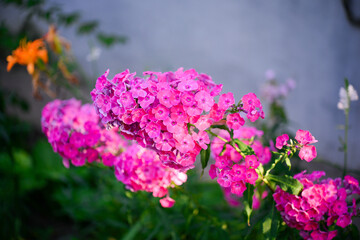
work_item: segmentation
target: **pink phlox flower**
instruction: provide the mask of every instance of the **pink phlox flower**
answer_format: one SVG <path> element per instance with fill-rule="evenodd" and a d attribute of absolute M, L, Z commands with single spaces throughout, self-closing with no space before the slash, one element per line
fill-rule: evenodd
<path fill-rule="evenodd" d="M 71 143 L 74 147 L 78 148 L 83 146 L 84 144 L 84 135 L 78 132 L 73 132 L 70 137 L 70 145 Z"/>
<path fill-rule="evenodd" d="M 230 172 L 231 171 L 227 169 L 223 169 L 218 176 L 217 182 L 218 182 L 220 186 L 225 187 L 230 187 L 232 183 L 232 178 Z"/>
<path fill-rule="evenodd" d="M 310 144 L 318 142 L 312 135 L 309 131 L 305 130 L 303 130 L 299 129 L 296 133 L 295 139 L 301 144 L 304 145 Z"/>
<path fill-rule="evenodd" d="M 204 131 L 210 127 L 212 125 L 213 121 L 210 117 L 209 119 L 209 115 L 202 115 L 196 122 L 194 125 L 195 125 L 198 130 L 199 128 L 199 131 Z"/>
<path fill-rule="evenodd" d="M 251 184 L 255 184 L 256 180 L 258 179 L 258 175 L 256 171 L 254 170 L 256 169 L 247 169 L 245 175 L 245 180 L 246 182 Z"/>
<path fill-rule="evenodd" d="M 155 122 L 156 120 L 155 116 L 152 114 L 146 114 L 142 116 L 140 122 L 140 128 L 142 129 L 146 127 L 146 126 L 152 122 Z"/>
<path fill-rule="evenodd" d="M 232 162 L 227 156 L 217 156 L 215 159 L 215 166 L 220 169 L 224 169 L 225 168 L 230 167 L 230 166 Z"/>
<path fill-rule="evenodd" d="M 321 203 L 322 197 L 319 190 L 317 186 L 310 186 L 312 187 L 303 190 L 301 196 L 307 199 L 307 202 L 311 205 L 309 206 L 315 207 L 319 206 Z"/>
<path fill-rule="evenodd" d="M 212 107 L 209 114 L 212 119 L 216 122 L 221 120 L 224 116 L 226 110 L 219 108 L 218 104 L 215 103 Z"/>
<path fill-rule="evenodd" d="M 139 97 L 139 103 L 140 105 L 143 109 L 147 109 L 151 103 L 152 104 L 154 102 L 155 98 L 154 96 L 148 93 L 145 97 Z"/>
<path fill-rule="evenodd" d="M 142 87 L 142 82 L 138 82 L 138 83 L 132 86 L 130 92 L 132 93 L 132 97 L 135 98 L 143 97 L 144 98 L 147 94 L 147 93 Z"/>
<path fill-rule="evenodd" d="M 246 176 L 245 177 L 246 173 L 246 169 L 247 169 L 244 165 L 234 164 L 232 167 L 231 173 L 232 177 L 233 180 L 236 181 L 245 180 Z"/>
<path fill-rule="evenodd" d="M 175 205 L 175 200 L 171 198 L 168 196 L 166 196 L 166 197 L 159 200 L 162 207 L 166 208 L 170 208 L 173 207 L 174 203 Z"/>
<path fill-rule="evenodd" d="M 261 137 L 263 135 L 263 131 L 256 129 L 258 128 L 253 127 L 243 126 L 243 127 L 239 129 L 234 131 L 234 138 L 245 139 L 250 139 L 254 137 Z"/>
<path fill-rule="evenodd" d="M 186 93 L 182 93 L 180 97 L 181 101 L 181 103 L 185 106 L 191 106 L 195 104 L 195 95 L 193 93 L 189 92 L 184 92 Z"/>
<path fill-rule="evenodd" d="M 182 137 L 177 137 L 176 140 L 176 148 L 182 153 L 186 153 L 193 149 L 195 147 L 195 143 L 191 136 L 190 135 L 186 135 Z"/>
<path fill-rule="evenodd" d="M 214 97 L 215 96 L 219 95 L 222 90 L 223 86 L 222 84 L 218 84 L 220 85 L 216 85 L 212 90 L 210 93 L 210 96 Z"/>
<path fill-rule="evenodd" d="M 257 110 L 255 107 L 251 107 L 253 108 L 250 108 L 247 114 L 247 118 L 252 122 L 255 122 L 260 116 L 263 120 L 265 116 L 265 115 L 262 109 Z"/>
<path fill-rule="evenodd" d="M 287 141 L 289 141 L 289 136 L 286 134 L 285 134 L 278 136 L 276 139 L 276 148 L 280 149 L 284 148 L 282 147 L 287 145 Z"/>
<path fill-rule="evenodd" d="M 346 201 L 338 200 L 336 200 L 333 204 L 333 211 L 339 216 L 344 214 L 348 212 L 348 207 Z"/>
<path fill-rule="evenodd" d="M 317 154 L 315 146 L 311 145 L 306 145 L 302 147 L 299 153 L 299 156 L 301 160 L 304 160 L 308 162 L 312 161 L 315 157 L 316 159 Z"/>
<path fill-rule="evenodd" d="M 198 92 L 195 95 L 195 100 L 197 101 L 198 105 L 198 107 L 202 109 L 207 112 L 211 110 L 212 106 L 214 105 L 214 101 L 213 97 L 211 97 L 209 93 L 203 90 Z"/>
<path fill-rule="evenodd" d="M 155 138 L 159 136 L 160 134 L 161 128 L 159 124 L 154 122 L 150 122 L 152 123 L 147 124 L 145 128 L 145 130 L 149 136 L 149 137 L 154 139 Z"/>
<path fill-rule="evenodd" d="M 195 104 L 194 104 L 190 106 L 185 106 L 184 108 L 186 112 L 189 116 L 199 116 L 202 112 L 203 110 L 200 108 Z"/>
<path fill-rule="evenodd" d="M 208 135 L 205 131 L 200 131 L 199 133 L 195 133 L 195 131 L 192 135 L 194 140 L 199 144 L 201 148 L 206 150 L 208 147 L 209 142 L 210 144 L 210 139 Z"/>
<path fill-rule="evenodd" d="M 239 113 L 232 113 L 234 114 L 229 114 L 226 119 L 226 124 L 227 124 L 229 128 L 236 130 L 240 129 L 245 123 L 245 120 L 241 117 Z"/>
<path fill-rule="evenodd" d="M 171 119 L 173 119 L 178 122 L 188 122 L 188 117 L 185 111 L 181 105 L 178 105 L 171 108 Z"/>
<path fill-rule="evenodd" d="M 156 107 L 152 109 L 152 113 L 154 114 L 156 119 L 159 120 L 164 120 L 168 118 L 169 118 L 169 112 L 168 108 L 167 108 L 164 106 L 160 104 L 156 106 Z"/>
<path fill-rule="evenodd" d="M 109 166 L 109 167 L 113 166 L 116 159 L 115 160 L 115 156 L 108 152 L 107 153 L 103 153 L 102 156 L 103 163 L 105 166 Z"/>
<path fill-rule="evenodd" d="M 347 214 L 343 214 L 345 215 L 342 215 L 337 219 L 336 224 L 337 225 L 343 228 L 344 228 L 351 224 L 352 222 L 351 216 Z"/>
<path fill-rule="evenodd" d="M 257 159 L 257 156 L 253 155 L 247 155 L 245 158 L 245 166 L 248 168 L 252 168 L 256 169 L 259 165 L 259 163 Z"/>
<path fill-rule="evenodd" d="M 154 140 L 156 144 L 156 148 L 162 151 L 168 151 L 172 150 L 175 145 L 175 141 L 173 138 L 172 134 L 168 132 L 164 132 L 166 133 L 161 133 L 160 136 L 156 137 Z"/>
<path fill-rule="evenodd" d="M 358 188 L 359 184 L 358 180 L 351 176 L 348 175 L 344 177 L 345 182 L 351 185 L 357 186 Z"/>
<path fill-rule="evenodd" d="M 235 181 L 231 183 L 231 193 L 232 193 L 236 195 L 241 197 L 242 195 L 243 197 L 243 192 L 247 189 L 245 183 L 242 181 Z"/>
<path fill-rule="evenodd" d="M 160 91 L 157 93 L 157 97 L 160 103 L 168 108 L 171 108 L 173 105 L 171 99 L 173 98 L 173 94 L 171 90 L 166 90 L 168 89 Z"/>
<path fill-rule="evenodd" d="M 262 108 L 260 101 L 254 93 L 249 93 L 245 95 L 242 98 L 243 108 L 248 112 L 252 110 L 250 109 L 257 108 Z"/>
<path fill-rule="evenodd" d="M 179 92 L 183 92 L 194 91 L 198 89 L 198 87 L 199 87 L 197 82 L 193 80 L 188 80 L 186 81 L 181 81 L 178 85 L 177 90 L 181 91 Z"/>
<path fill-rule="evenodd" d="M 130 109 L 134 108 L 136 103 L 133 98 L 130 92 L 124 92 L 126 93 L 122 93 L 120 97 L 120 101 L 122 105 L 125 109 Z"/>
<path fill-rule="evenodd" d="M 218 105 L 219 108 L 225 110 L 226 110 L 231 107 L 231 106 L 235 104 L 235 102 L 234 98 L 233 93 L 229 92 L 229 93 L 222 94 L 219 98 Z"/>
<path fill-rule="evenodd" d="M 157 89 L 159 92 L 165 90 L 171 90 L 171 88 L 168 82 L 160 82 L 156 84 Z"/>
<path fill-rule="evenodd" d="M 211 179 L 213 179 L 217 177 L 218 173 L 219 172 L 217 167 L 213 164 L 211 166 L 210 164 L 209 175 Z"/>

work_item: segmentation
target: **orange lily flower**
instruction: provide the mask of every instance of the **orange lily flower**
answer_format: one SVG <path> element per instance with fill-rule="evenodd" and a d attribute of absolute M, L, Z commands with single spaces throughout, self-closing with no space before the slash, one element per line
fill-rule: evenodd
<path fill-rule="evenodd" d="M 27 65 L 27 70 L 29 74 L 33 75 L 34 73 L 35 68 L 35 64 L 39 58 L 40 59 L 45 63 L 49 62 L 48 61 L 48 54 L 46 48 L 45 50 L 45 45 L 42 39 L 38 39 L 32 42 L 31 41 L 27 42 L 27 44 L 25 40 L 20 41 L 20 45 L 17 49 L 12 52 L 12 55 L 9 55 L 7 58 L 8 63 L 7 67 L 7 71 L 10 71 L 13 66 L 17 63 L 21 65 Z"/>

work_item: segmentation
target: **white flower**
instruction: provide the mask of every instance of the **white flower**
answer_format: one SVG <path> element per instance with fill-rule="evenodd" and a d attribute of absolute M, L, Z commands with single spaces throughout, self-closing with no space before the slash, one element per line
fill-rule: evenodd
<path fill-rule="evenodd" d="M 337 105 L 338 109 L 343 110 L 348 109 L 349 107 L 350 101 L 354 101 L 358 100 L 358 96 L 357 92 L 352 85 L 349 85 L 347 91 L 342 86 L 340 89 L 339 95 L 340 99 Z"/>
<path fill-rule="evenodd" d="M 348 90 L 349 97 L 351 101 L 355 101 L 358 100 L 358 96 L 357 92 L 352 85 L 349 85 Z"/>

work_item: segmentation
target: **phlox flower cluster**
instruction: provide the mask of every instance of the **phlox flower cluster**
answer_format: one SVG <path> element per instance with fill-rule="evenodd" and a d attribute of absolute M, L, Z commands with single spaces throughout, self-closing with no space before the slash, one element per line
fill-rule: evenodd
<path fill-rule="evenodd" d="M 316 143 L 317 141 L 312 135 L 309 131 L 299 129 L 296 133 L 295 139 L 296 139 L 298 143 L 293 143 L 292 145 L 288 143 L 290 137 L 286 134 L 281 135 L 276 138 L 276 148 L 280 149 L 281 150 L 284 146 L 288 148 L 284 148 L 289 151 L 288 154 L 290 154 L 292 150 L 293 151 L 300 150 L 299 152 L 299 156 L 301 160 L 304 160 L 308 162 L 312 161 L 317 156 L 317 152 L 315 146 L 309 144 Z"/>
<path fill-rule="evenodd" d="M 164 166 L 160 160 L 156 152 L 152 150 L 144 148 L 137 144 L 134 144 L 126 149 L 126 151 L 121 154 L 115 164 L 115 175 L 117 179 L 125 184 L 127 189 L 134 191 L 144 191 L 151 192 L 154 197 L 165 197 L 160 200 L 160 202 L 163 207 L 172 207 L 175 202 L 169 195 L 168 188 L 183 184 L 188 179 L 186 174 L 175 169 Z"/>
<path fill-rule="evenodd" d="M 184 171 L 194 167 L 196 157 L 202 149 L 206 149 L 211 140 L 205 131 L 215 122 L 222 120 L 227 110 L 234 108 L 235 101 L 232 93 L 222 94 L 216 104 L 214 98 L 222 91 L 222 85 L 216 85 L 208 75 L 198 73 L 192 69 L 185 71 L 181 68 L 174 72 L 144 72 L 144 77 L 137 77 L 128 70 L 115 75 L 113 79 L 107 79 L 108 71 L 97 80 L 95 88 L 91 93 L 95 108 L 103 123 L 110 127 L 115 126 L 119 127 L 120 133 L 128 139 L 136 140 L 141 146 L 155 150 L 164 164 L 170 167 Z M 244 124 L 244 120 L 240 117 L 239 111 L 244 111 L 251 120 L 263 117 L 262 106 L 254 94 L 243 100 L 243 108 L 234 110 L 228 116 L 228 124 L 232 129 L 237 129 Z"/>
<path fill-rule="evenodd" d="M 294 79 L 288 78 L 285 83 L 279 84 L 276 80 L 275 72 L 269 69 L 266 73 L 266 78 L 267 80 L 261 89 L 261 98 L 270 103 L 274 103 L 275 102 L 279 103 L 279 100 L 287 97 L 290 92 L 296 87 L 296 83 Z"/>
<path fill-rule="evenodd" d="M 43 108 L 41 121 L 42 129 L 46 136 L 54 151 L 60 154 L 63 158 L 63 164 L 69 168 L 70 162 L 75 166 L 84 166 L 87 162 L 91 163 L 95 161 L 100 161 L 107 166 L 113 166 L 118 154 L 126 147 L 126 142 L 117 134 L 116 129 L 109 131 L 102 126 L 93 106 L 89 104 L 81 105 L 80 101 L 73 99 L 67 100 L 55 100 L 49 103 Z"/>
<path fill-rule="evenodd" d="M 293 195 L 284 191 L 278 187 L 273 195 L 277 208 L 286 224 L 290 227 L 300 230 L 300 235 L 305 239 L 321 239 L 330 240 L 337 235 L 337 230 L 334 230 L 336 225 L 343 228 L 352 223 L 352 217 L 359 214 L 359 209 L 356 205 L 354 196 L 360 194 L 359 182 L 354 178 L 350 176 L 346 176 L 343 181 L 339 178 L 335 179 L 326 179 L 321 181 L 319 180 L 326 172 L 317 171 L 310 174 L 305 174 L 305 171 L 293 177 L 297 179 L 304 185 L 304 189 L 299 196 Z"/>
<path fill-rule="evenodd" d="M 212 179 L 216 178 L 221 187 L 226 189 L 225 193 L 229 192 L 238 196 L 242 196 L 244 191 L 246 190 L 246 183 L 254 184 L 258 178 L 258 175 L 255 169 L 261 164 L 267 164 L 271 159 L 271 153 L 269 147 L 266 147 L 261 144 L 260 140 L 254 138 L 262 137 L 263 132 L 253 127 L 243 127 L 238 130 L 234 130 L 234 136 L 232 137 L 239 139 L 253 148 L 255 155 L 249 155 L 244 158 L 231 145 L 227 145 L 223 150 L 225 142 L 218 138 L 214 139 L 211 145 L 211 149 L 215 159 L 215 163 L 210 166 L 209 174 Z M 221 131 L 217 134 L 225 140 L 230 141 L 230 134 L 224 130 L 219 130 Z"/>

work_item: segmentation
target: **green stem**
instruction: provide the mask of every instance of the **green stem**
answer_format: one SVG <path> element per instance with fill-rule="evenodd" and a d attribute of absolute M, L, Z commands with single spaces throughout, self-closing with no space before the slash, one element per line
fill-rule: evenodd
<path fill-rule="evenodd" d="M 281 157 L 280 157 L 276 159 L 275 160 L 270 167 L 266 172 L 264 177 L 268 176 L 272 169 L 274 169 L 277 164 L 282 161 L 287 153 L 282 153 Z"/>
<path fill-rule="evenodd" d="M 213 132 L 209 130 L 205 130 L 206 132 L 213 136 L 218 138 L 226 143 L 229 141 L 225 139 L 218 135 L 219 134 L 213 133 Z"/>
<path fill-rule="evenodd" d="M 262 179 L 262 180 L 273 193 L 276 191 L 271 187 L 271 186 L 267 179 L 265 178 Z"/>
<path fill-rule="evenodd" d="M 246 156 L 238 147 L 233 141 L 229 141 L 223 138 L 217 134 L 212 132 L 213 131 L 207 130 L 205 130 L 205 131 L 213 136 L 218 138 L 226 143 L 230 144 L 238 153 L 240 153 L 243 158 L 247 157 Z"/>
<path fill-rule="evenodd" d="M 348 138 L 349 120 L 349 108 L 347 109 L 345 109 L 345 128 L 344 145 L 344 161 L 343 174 L 343 178 L 346 174 L 347 170 L 347 166 L 348 150 Z M 348 101 L 349 103 L 350 105 L 350 101 Z"/>

